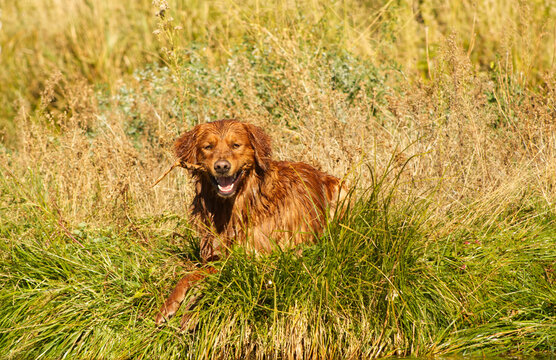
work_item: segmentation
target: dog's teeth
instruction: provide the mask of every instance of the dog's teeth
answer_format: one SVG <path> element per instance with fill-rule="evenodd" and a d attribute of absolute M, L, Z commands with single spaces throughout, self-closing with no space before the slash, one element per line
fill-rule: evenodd
<path fill-rule="evenodd" d="M 232 191 L 233 189 L 233 184 L 229 184 L 231 185 L 224 186 L 218 185 L 219 190 L 224 193 L 227 193 Z"/>
<path fill-rule="evenodd" d="M 215 178 L 216 184 L 220 193 L 227 195 L 233 193 L 235 189 L 235 185 L 239 176 L 239 173 L 237 173 L 233 176 L 228 176 Z"/>
<path fill-rule="evenodd" d="M 234 177 L 222 177 L 217 179 L 218 187 L 219 191 L 223 193 L 229 193 L 233 191 L 234 185 Z"/>

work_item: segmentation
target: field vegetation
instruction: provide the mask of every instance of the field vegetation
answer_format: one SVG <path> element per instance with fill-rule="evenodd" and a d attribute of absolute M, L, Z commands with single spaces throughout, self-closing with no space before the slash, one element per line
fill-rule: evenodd
<path fill-rule="evenodd" d="M 556 344 L 556 5 L 553 0 L 397 1 L 246 0 L 242 1 L 82 0 L 0 0 L 0 354 L 7 358 L 146 358 L 371 358 L 391 356 L 555 354 Z M 301 251 L 284 251 L 257 257 L 236 248 L 202 287 L 203 296 L 195 310 L 197 324 L 189 331 L 179 331 L 179 317 L 158 329 L 154 324 L 155 312 L 182 274 L 198 265 L 198 239 L 188 226 L 187 206 L 193 191 L 186 171 L 175 171 L 153 189 L 150 184 L 172 164 L 171 144 L 179 134 L 197 123 L 232 117 L 260 125 L 272 136 L 275 158 L 307 162 L 348 181 L 353 191 L 350 211 L 343 219 L 332 219 L 325 234 Z"/>

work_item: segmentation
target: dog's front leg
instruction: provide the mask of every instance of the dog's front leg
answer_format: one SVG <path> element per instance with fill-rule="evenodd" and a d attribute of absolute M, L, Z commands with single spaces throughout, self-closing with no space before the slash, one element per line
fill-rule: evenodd
<path fill-rule="evenodd" d="M 160 309 L 155 319 L 155 322 L 157 326 L 162 324 L 170 318 L 176 313 L 184 299 L 188 290 L 196 285 L 208 275 L 216 272 L 215 268 L 211 266 L 195 271 L 183 277 L 178 283 L 170 295 Z M 190 301 L 191 305 L 194 301 Z"/>

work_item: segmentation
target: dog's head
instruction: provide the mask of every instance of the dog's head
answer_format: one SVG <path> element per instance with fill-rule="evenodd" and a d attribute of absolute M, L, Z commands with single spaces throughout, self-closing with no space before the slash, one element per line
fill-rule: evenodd
<path fill-rule="evenodd" d="M 232 120 L 222 120 L 198 125 L 178 138 L 174 145 L 175 153 L 180 160 L 186 163 L 197 165 L 200 172 L 211 180 L 218 195 L 222 197 L 230 197 L 235 194 L 240 186 L 245 175 L 255 168 L 262 172 L 266 171 L 269 165 L 271 153 L 271 144 L 269 136 L 265 134 L 261 128 L 253 125 Z"/>

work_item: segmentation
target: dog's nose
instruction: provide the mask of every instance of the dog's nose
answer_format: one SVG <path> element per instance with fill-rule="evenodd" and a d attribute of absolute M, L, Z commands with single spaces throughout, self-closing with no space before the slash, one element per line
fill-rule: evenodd
<path fill-rule="evenodd" d="M 231 165 L 229 161 L 225 160 L 218 160 L 214 165 L 214 169 L 217 173 L 222 174 L 223 174 L 227 173 L 230 169 Z"/>

